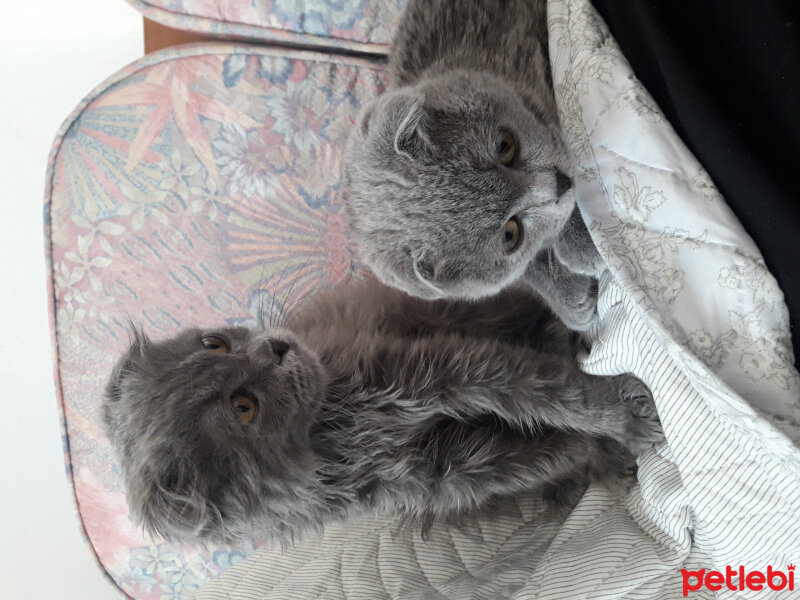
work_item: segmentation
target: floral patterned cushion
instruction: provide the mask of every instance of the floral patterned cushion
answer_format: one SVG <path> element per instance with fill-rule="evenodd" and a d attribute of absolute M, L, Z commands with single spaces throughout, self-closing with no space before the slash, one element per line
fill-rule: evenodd
<path fill-rule="evenodd" d="M 309 0 L 302 2 L 295 0 L 261 0 L 257 2 L 250 0 L 127 0 L 146 17 L 173 28 L 193 31 L 210 35 L 245 40 L 274 42 L 313 47 L 321 47 L 369 53 L 385 53 L 391 36 L 392 26 L 407 0 Z"/>
<path fill-rule="evenodd" d="M 106 377 L 128 343 L 127 318 L 132 317 L 157 339 L 190 325 L 257 324 L 258 311 L 283 311 L 316 286 L 332 285 L 357 275 L 361 268 L 347 236 L 340 211 L 338 184 L 343 140 L 361 103 L 380 92 L 386 84 L 381 66 L 366 59 L 227 44 L 210 44 L 154 54 L 120 71 L 88 96 L 63 126 L 50 157 L 45 216 L 49 247 L 52 326 L 57 350 L 57 382 L 68 466 L 85 532 L 102 566 L 125 593 L 140 599 L 189 597 L 207 579 L 231 566 L 256 548 L 252 540 L 235 549 L 211 547 L 199 550 L 147 539 L 129 518 L 118 467 L 100 427 L 98 408 Z"/>

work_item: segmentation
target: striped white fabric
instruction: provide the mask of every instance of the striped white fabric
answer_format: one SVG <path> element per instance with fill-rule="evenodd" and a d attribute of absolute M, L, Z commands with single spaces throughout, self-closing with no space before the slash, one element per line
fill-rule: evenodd
<path fill-rule="evenodd" d="M 603 488 L 591 487 L 571 515 L 561 524 L 543 519 L 540 502 L 530 496 L 511 499 L 463 530 L 435 527 L 428 541 L 400 528 L 393 517 L 366 517 L 354 523 L 332 525 L 321 540 L 308 540 L 288 550 L 263 549 L 202 589 L 198 599 L 330 600 L 665 599 L 683 598 L 681 568 L 725 571 L 727 566 L 766 571 L 768 566 L 787 572 L 787 565 L 800 562 L 800 452 L 791 440 L 800 441 L 800 379 L 794 369 L 788 335 L 788 318 L 781 294 L 758 251 L 725 204 L 704 171 L 686 149 L 636 79 L 588 0 L 549 0 L 551 62 L 564 127 L 578 164 L 576 189 L 593 236 L 610 268 L 601 282 L 600 323 L 592 351 L 582 365 L 595 374 L 636 373 L 653 391 L 669 444 L 640 458 L 640 485 L 625 499 L 612 498 Z M 730 590 L 723 584 L 718 592 L 702 587 L 689 593 L 689 598 L 800 598 L 800 590 Z"/>

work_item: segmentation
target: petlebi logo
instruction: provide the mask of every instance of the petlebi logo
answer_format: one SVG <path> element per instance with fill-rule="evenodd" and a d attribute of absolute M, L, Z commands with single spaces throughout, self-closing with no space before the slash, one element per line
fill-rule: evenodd
<path fill-rule="evenodd" d="M 690 592 L 699 590 L 703 587 L 711 591 L 719 591 L 724 587 L 730 590 L 748 590 L 757 591 L 767 589 L 777 591 L 784 590 L 795 591 L 795 581 L 794 577 L 795 565 L 790 563 L 784 571 L 768 566 L 766 572 L 756 570 L 748 571 L 741 565 L 736 569 L 727 565 L 725 572 L 702 569 L 692 571 L 692 570 L 681 569 L 683 584 L 683 596 L 687 597 Z"/>

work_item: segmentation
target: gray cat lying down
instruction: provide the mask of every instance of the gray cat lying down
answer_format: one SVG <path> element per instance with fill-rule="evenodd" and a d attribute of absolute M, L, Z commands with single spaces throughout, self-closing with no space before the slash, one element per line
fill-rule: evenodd
<path fill-rule="evenodd" d="M 635 471 L 634 455 L 664 439 L 648 388 L 632 376 L 598 377 L 585 374 L 576 365 L 577 339 L 533 296 L 515 289 L 483 302 L 421 301 L 372 281 L 340 287 L 303 303 L 283 327 L 257 331 L 242 328 L 188 329 L 165 341 L 152 342 L 140 331 L 112 373 L 101 408 L 107 433 L 119 456 L 131 513 L 150 532 L 171 539 L 195 542 L 208 540 L 229 541 L 246 534 L 286 541 L 310 529 L 366 511 L 398 512 L 424 527 L 437 519 L 454 519 L 488 505 L 493 499 L 525 490 L 540 490 L 555 503 L 577 485 L 593 479 L 619 491 L 627 488 Z"/>
<path fill-rule="evenodd" d="M 561 135 L 549 71 L 545 0 L 410 0 L 402 17 L 390 51 L 391 90 L 364 107 L 349 138 L 343 161 L 343 199 L 353 236 L 364 260 L 382 282 L 422 298 L 478 298 L 493 294 L 515 281 L 525 282 L 539 292 L 563 321 L 574 330 L 587 330 L 596 319 L 596 276 L 604 267 L 577 207 L 571 187 L 572 167 Z"/>

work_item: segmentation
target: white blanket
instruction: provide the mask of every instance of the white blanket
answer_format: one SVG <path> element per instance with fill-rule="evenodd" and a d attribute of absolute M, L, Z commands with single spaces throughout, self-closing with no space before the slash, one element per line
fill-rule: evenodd
<path fill-rule="evenodd" d="M 465 530 L 434 528 L 430 541 L 400 529 L 392 517 L 366 517 L 356 523 L 331 525 L 322 540 L 308 540 L 284 553 L 264 548 L 205 587 L 196 598 L 285 600 L 484 599 L 683 598 L 681 568 L 726 571 L 726 566 L 765 571 L 768 566 L 787 572 L 787 564 L 800 561 L 800 452 L 790 439 L 800 441 L 800 379 L 793 367 L 787 312 L 779 289 L 757 250 L 709 179 L 639 83 L 588 0 L 551 0 L 548 7 L 551 61 L 563 125 L 579 168 L 576 186 L 582 211 L 610 271 L 602 278 L 599 305 L 601 321 L 585 370 L 598 374 L 634 373 L 652 388 L 669 444 L 640 458 L 640 484 L 626 500 L 614 500 L 601 488 L 592 486 L 564 524 L 542 520 L 540 503 L 531 496 L 512 499 Z M 718 597 L 755 598 L 800 597 L 800 592 L 731 591 L 723 584 Z M 691 598 L 714 597 L 714 593 L 702 586 Z"/>

